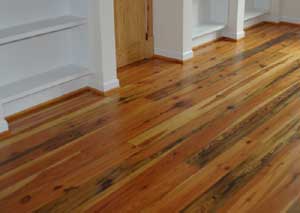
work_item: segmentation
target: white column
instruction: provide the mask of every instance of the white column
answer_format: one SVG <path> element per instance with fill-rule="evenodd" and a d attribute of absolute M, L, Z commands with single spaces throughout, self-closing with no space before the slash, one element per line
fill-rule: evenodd
<path fill-rule="evenodd" d="M 235 40 L 238 40 L 244 37 L 245 37 L 244 25 L 245 9 L 245 0 L 229 0 L 229 7 L 228 24 L 226 29 L 224 33 L 224 36 Z"/>
<path fill-rule="evenodd" d="M 3 108 L 1 102 L 0 105 L 0 133 L 1 133 L 5 132 L 9 130 L 8 128 L 8 124 L 6 120 L 5 120 Z"/>
<path fill-rule="evenodd" d="M 189 59 L 193 57 L 192 46 L 192 0 L 154 0 L 153 5 L 153 13 L 154 35 L 154 51 L 156 55 L 158 55 L 183 61 Z"/>
<path fill-rule="evenodd" d="M 192 51 L 193 45 L 192 39 L 193 21 L 193 0 L 184 0 L 180 2 L 182 2 L 183 14 L 183 18 L 182 35 L 183 33 L 182 40 L 182 60 L 187 60 L 193 58 L 193 49 Z"/>
<path fill-rule="evenodd" d="M 92 58 L 91 65 L 97 74 L 96 73 L 96 78 L 95 87 L 103 92 L 119 87 L 119 81 L 117 77 L 116 55 L 115 40 L 114 10 L 114 5 L 113 0 L 90 0 L 89 32 L 90 36 L 90 50 Z"/>

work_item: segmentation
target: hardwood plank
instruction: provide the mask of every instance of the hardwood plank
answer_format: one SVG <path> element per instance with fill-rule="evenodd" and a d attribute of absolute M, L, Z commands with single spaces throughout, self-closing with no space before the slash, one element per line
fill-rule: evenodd
<path fill-rule="evenodd" d="M 274 212 L 297 212 L 299 208 L 299 165 L 300 97 L 300 26 L 264 23 L 247 30 L 247 38 L 237 42 L 232 42 L 225 39 L 208 44 L 196 50 L 194 59 L 184 64 L 178 64 L 157 59 L 143 61 L 120 69 L 119 74 L 122 87 L 111 96 L 99 100 L 91 93 L 84 93 L 11 122 L 16 131 L 11 137 L 0 139 L 0 204 L 1 212 L 164 212 L 267 212 L 272 205 Z"/>
<path fill-rule="evenodd" d="M 127 170 L 128 172 L 133 171 L 131 169 Z M 127 166 L 121 166 L 121 169 L 123 167 L 123 168 Z M 94 184 L 92 183 L 92 180 L 90 184 Z M 74 201 L 72 203 L 77 203 Z M 107 178 L 103 178 L 103 179 L 107 179 Z M 89 187 L 86 187 L 86 188 L 89 188 Z M 80 193 L 77 191 L 77 193 Z M 118 169 L 116 169 L 118 171 Z M 126 174 L 126 172 L 124 172 Z M 98 178 L 99 181 L 99 178 Z M 126 171 L 126 170 L 125 171 Z M 109 175 L 108 175 L 109 176 Z"/>
<path fill-rule="evenodd" d="M 242 187 L 262 169 L 269 166 L 271 161 L 277 156 L 282 156 L 285 152 L 293 146 L 294 149 L 295 145 L 289 145 L 289 143 L 294 143 L 293 139 L 299 126 L 298 120 L 296 120 L 285 126 L 282 131 L 281 131 L 269 140 L 264 143 L 259 144 L 256 150 L 252 153 L 248 159 L 244 161 L 237 167 L 224 177 L 208 191 L 202 196 L 201 196 L 194 201 L 187 207 L 181 212 L 214 212 L 221 208 L 226 199 L 231 196 Z"/>
<path fill-rule="evenodd" d="M 111 211 L 113 206 L 108 204 L 110 200 L 114 200 L 114 204 L 115 204 L 123 209 L 127 210 L 131 209 L 131 206 L 135 206 L 136 209 L 142 200 L 136 201 L 132 199 L 129 201 L 128 199 L 134 197 L 126 197 L 130 194 L 139 194 L 140 197 L 143 192 L 139 190 L 140 184 L 135 187 L 135 183 L 143 183 L 143 185 L 147 185 L 149 187 L 150 182 L 152 182 L 156 179 L 161 176 L 158 172 L 163 168 L 163 172 L 164 171 L 172 170 L 171 171 L 177 170 L 176 164 L 181 163 L 181 161 L 185 159 L 195 150 L 204 145 L 203 143 L 197 144 L 200 138 L 202 138 L 202 142 L 208 143 L 210 141 L 205 139 L 203 136 L 199 138 L 199 135 L 194 135 L 193 138 L 195 140 L 188 140 L 185 146 L 181 146 L 169 153 L 157 162 L 150 171 L 145 171 L 145 174 L 141 175 L 141 176 L 134 179 L 110 196 L 104 198 L 103 196 L 99 196 L 99 200 L 94 201 L 93 203 L 97 203 L 97 205 L 91 209 L 88 208 L 89 211 L 97 210 L 105 212 Z M 166 199 L 159 199 L 159 204 L 162 204 L 164 208 L 163 209 L 157 208 L 148 210 L 151 212 L 163 212 L 167 210 L 167 209 L 176 212 L 174 208 L 176 203 L 179 205 L 183 205 L 183 200 L 172 200 L 173 195 L 176 197 L 180 195 L 180 198 L 186 198 L 197 195 L 194 190 L 198 190 L 200 193 L 200 188 L 205 189 L 202 184 L 199 188 L 192 185 L 188 188 L 184 185 L 177 190 L 173 190 L 167 193 Z M 171 176 L 167 180 L 163 177 L 159 178 L 160 186 L 163 189 L 170 184 L 170 180 L 175 177 Z M 210 181 L 214 172 L 218 178 L 220 174 L 210 167 L 206 167 L 213 173 L 207 175 L 203 175 L 203 178 L 208 178 Z M 157 200 L 161 195 L 157 190 L 155 196 L 149 192 L 144 196 L 151 194 L 150 198 L 153 199 L 154 196 Z M 233 160 L 234 164 L 240 162 L 230 154 L 230 160 Z M 181 167 L 178 171 L 192 175 L 186 171 L 184 172 Z M 197 175 L 194 179 L 201 182 Z M 143 197 L 142 201 L 145 202 L 147 198 Z M 212 131 L 212 128 L 206 131 L 208 133 Z M 220 162 L 224 159 L 222 154 Z M 173 188 L 179 183 L 174 183 Z M 248 152 L 249 147 L 248 149 L 242 149 L 247 152 Z M 176 153 L 176 159 L 174 159 L 174 153 Z M 170 166 L 172 168 L 167 169 L 166 166 Z M 202 171 L 199 171 L 199 173 L 202 177 Z M 214 163 L 214 165 L 218 165 L 220 163 Z M 240 146 L 240 143 L 237 143 L 238 147 Z M 153 177 L 154 174 L 157 178 Z M 152 176 L 149 180 L 149 176 Z M 190 194 L 192 196 L 186 196 Z M 166 192 L 161 193 L 165 194 Z M 120 194 L 124 196 L 120 196 Z M 102 202 L 98 201 L 102 200 Z M 228 153 L 232 154 L 231 152 Z"/>

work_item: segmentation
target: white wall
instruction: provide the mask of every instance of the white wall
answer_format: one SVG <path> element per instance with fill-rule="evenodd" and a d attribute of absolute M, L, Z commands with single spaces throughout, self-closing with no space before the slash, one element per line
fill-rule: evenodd
<path fill-rule="evenodd" d="M 210 21 L 209 19 L 210 15 L 210 8 L 209 1 L 205 0 L 193 0 L 193 26 L 198 26 L 202 24 L 202 23 L 206 23 Z"/>
<path fill-rule="evenodd" d="M 300 23 L 300 0 L 281 0 L 281 6 L 280 4 L 281 12 L 280 10 L 281 20 L 284 21 L 296 23 Z"/>
<path fill-rule="evenodd" d="M 228 10 L 228 0 L 193 0 L 193 6 L 192 10 L 193 18 L 193 26 L 198 26 L 204 23 L 225 23 L 227 22 Z"/>
<path fill-rule="evenodd" d="M 19 1 L 15 0 L 1 0 L 0 15 L 0 28 L 10 27 L 14 25 L 17 25 L 44 19 L 51 18 L 66 14 L 70 12 L 68 2 L 67 0 L 42 0 L 38 1 L 34 0 Z M 31 11 L 30 13 L 27 11 Z M 34 9 L 33 7 L 34 4 Z"/>
<path fill-rule="evenodd" d="M 220 23 L 227 23 L 228 19 L 229 5 L 229 1 L 227 0 L 210 0 L 210 2 L 211 8 L 210 6 L 211 19 L 213 22 Z"/>

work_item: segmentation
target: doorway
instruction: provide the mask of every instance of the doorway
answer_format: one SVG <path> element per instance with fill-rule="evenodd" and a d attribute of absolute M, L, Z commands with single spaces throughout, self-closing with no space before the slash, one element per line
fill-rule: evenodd
<path fill-rule="evenodd" d="M 153 4 L 152 0 L 114 0 L 115 16 L 116 47 L 117 66 L 119 68 L 132 63 L 152 57 L 154 52 L 153 43 Z"/>

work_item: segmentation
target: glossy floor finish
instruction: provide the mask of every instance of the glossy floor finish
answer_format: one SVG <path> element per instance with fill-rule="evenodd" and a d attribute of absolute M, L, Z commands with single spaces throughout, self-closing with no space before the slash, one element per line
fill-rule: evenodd
<path fill-rule="evenodd" d="M 12 122 L 13 135 L 0 141 L 0 212 L 6 212 L 148 212 L 264 212 L 300 212 L 300 27 L 289 25 L 274 25 L 265 23 L 247 31 L 247 38 L 237 43 L 223 40 L 205 46 L 195 52 L 195 58 L 183 65 L 156 59 L 139 63 L 120 70 L 119 75 L 123 87 L 119 91 L 106 98 L 100 98 L 90 94 L 70 101 L 60 106 Z"/>

